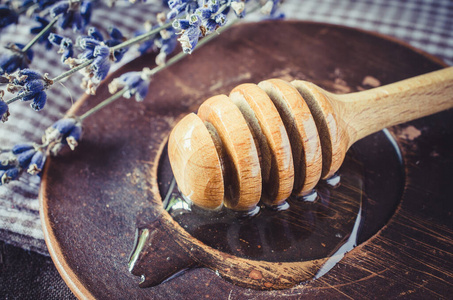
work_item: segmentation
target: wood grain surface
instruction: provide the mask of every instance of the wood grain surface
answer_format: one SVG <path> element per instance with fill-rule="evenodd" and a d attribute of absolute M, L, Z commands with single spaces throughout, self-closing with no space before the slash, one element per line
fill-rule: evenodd
<path fill-rule="evenodd" d="M 390 181 L 383 175 L 373 190 L 368 189 L 368 205 L 385 205 L 388 193 L 402 195 L 395 214 L 383 219 L 364 218 L 362 230 L 373 234 L 345 256 L 332 270 L 319 279 L 285 290 L 263 291 L 244 288 L 223 279 L 207 268 L 195 268 L 152 288 L 139 288 L 139 279 L 128 271 L 129 254 L 132 249 L 136 229 L 169 222 L 177 231 L 182 229 L 162 211 L 157 174 L 160 156 L 171 129 L 182 115 L 195 110 L 201 102 L 213 95 L 226 93 L 242 82 L 258 82 L 270 78 L 309 80 L 331 92 L 343 92 L 347 88 L 353 91 L 368 87 L 361 85 L 366 76 L 377 78 L 383 85 L 442 68 L 441 63 L 412 48 L 381 36 L 337 26 L 299 22 L 268 22 L 237 26 L 180 63 L 157 75 L 151 83 L 149 96 L 142 104 L 124 99 L 102 111 L 86 123 L 84 139 L 77 150 L 49 160 L 43 178 L 41 194 L 41 216 L 47 245 L 58 270 L 73 292 L 80 298 L 117 299 L 169 298 L 200 299 L 204 298 L 227 299 L 295 299 L 300 297 L 372 299 L 378 297 L 447 298 L 452 294 L 453 247 L 451 170 L 453 166 L 453 114 L 451 110 L 395 127 L 391 130 L 401 149 L 405 172 L 404 181 Z M 370 166 L 365 173 L 365 186 L 372 184 L 366 180 L 376 172 L 385 172 L 388 168 L 376 162 L 383 141 L 381 132 L 359 142 L 362 147 L 375 151 L 373 156 L 362 157 Z M 167 251 L 181 247 L 169 237 L 158 245 L 155 270 L 171 273 L 165 266 Z M 96 95 L 81 99 L 79 110 L 84 111 L 107 96 L 107 87 L 103 84 Z M 189 253 L 179 251 L 175 265 L 188 267 L 199 264 Z M 149 55 L 127 65 L 122 71 L 139 70 L 153 60 Z"/>

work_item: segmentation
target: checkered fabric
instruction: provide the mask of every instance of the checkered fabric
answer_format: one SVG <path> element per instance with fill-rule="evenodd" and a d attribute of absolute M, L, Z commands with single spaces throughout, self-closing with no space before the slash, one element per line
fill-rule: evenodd
<path fill-rule="evenodd" d="M 440 58 L 448 64 L 453 66 L 453 2 L 449 0 L 335 0 L 286 0 L 281 7 L 287 18 L 338 24 L 377 32 L 395 37 Z M 38 197 L 39 179 L 24 175 L 20 180 L 0 187 L 0 239 L 18 246 L 46 254 L 38 211 Z M 41 140 L 42 131 L 59 118 L 83 92 L 79 86 L 80 76 L 74 76 L 61 84 L 61 87 L 49 90 L 48 104 L 43 111 L 36 113 L 22 103 L 16 103 L 10 106 L 11 116 L 10 121 L 0 125 L 0 148 L 8 148 L 18 143 Z M 138 29 L 136 25 L 148 20 L 154 23 L 155 14 L 162 9 L 159 5 L 162 1 L 150 2 L 132 6 L 118 5 L 113 8 L 95 10 L 92 18 L 94 26 L 106 29 L 110 24 L 114 24 L 128 36 Z M 48 72 L 52 78 L 66 70 L 61 64 L 55 52 L 46 52 L 41 44 L 34 47 L 35 55 L 31 68 Z M 34 22 L 21 20 L 21 26 L 8 28 L 0 33 L 0 43 L 13 42 L 27 43 L 31 37 L 27 30 Z M 134 55 L 130 52 L 124 61 L 130 60 Z"/>

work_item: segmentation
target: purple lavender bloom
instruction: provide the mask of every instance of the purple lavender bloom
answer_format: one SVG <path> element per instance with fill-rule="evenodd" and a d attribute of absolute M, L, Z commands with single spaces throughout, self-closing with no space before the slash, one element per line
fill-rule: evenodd
<path fill-rule="evenodd" d="M 212 13 L 211 9 L 207 8 L 197 8 L 195 12 L 196 15 L 200 16 L 201 19 L 209 19 L 211 17 Z"/>
<path fill-rule="evenodd" d="M 45 134 L 43 138 L 43 142 L 47 144 L 53 144 L 52 148 L 50 149 L 51 153 L 56 154 L 60 151 L 64 144 L 68 144 L 72 150 L 77 146 L 77 142 L 81 139 L 81 123 L 73 118 L 65 118 L 59 120 L 46 130 Z"/>
<path fill-rule="evenodd" d="M 93 76 L 94 82 L 99 82 L 106 78 L 108 74 L 110 67 L 110 63 L 109 59 L 110 51 L 109 47 L 99 45 L 101 46 L 96 46 L 93 52 L 93 55 L 95 58 L 91 66 L 91 67 L 93 71 Z"/>
<path fill-rule="evenodd" d="M 115 40 L 124 41 L 125 39 L 124 35 L 121 32 L 118 28 L 112 26 L 112 27 L 109 28 L 109 34 L 111 38 L 111 39 Z"/>
<path fill-rule="evenodd" d="M 110 69 L 110 64 L 109 60 L 100 56 L 95 58 L 92 65 L 93 75 L 92 82 L 97 83 L 101 81 L 106 78 Z"/>
<path fill-rule="evenodd" d="M 146 53 L 151 52 L 153 49 L 154 43 L 154 39 L 152 38 L 149 39 L 139 44 L 138 49 L 138 50 L 140 53 L 142 55 Z M 134 32 L 134 37 L 136 37 L 143 34 L 147 32 L 147 30 L 137 30 L 139 31 Z M 148 29 L 151 30 L 151 29 L 152 28 Z"/>
<path fill-rule="evenodd" d="M 183 19 L 177 19 L 173 21 L 172 25 L 174 29 L 181 30 L 185 30 L 189 28 L 190 27 L 190 23 L 189 20 Z"/>
<path fill-rule="evenodd" d="M 27 150 L 21 153 L 20 153 L 16 156 L 17 158 L 18 164 L 23 168 L 27 167 L 29 164 L 33 156 L 36 152 L 37 151 L 33 148 L 34 149 Z"/>
<path fill-rule="evenodd" d="M 183 49 L 184 53 L 186 53 L 190 54 L 196 46 L 198 42 L 200 36 L 202 36 L 202 32 L 198 26 L 194 26 L 185 31 L 184 32 L 178 40 L 179 40 Z"/>
<path fill-rule="evenodd" d="M 6 184 L 13 180 L 17 179 L 19 175 L 19 169 L 15 167 L 9 169 L 4 172 L 0 179 L 1 183 L 2 184 Z"/>
<path fill-rule="evenodd" d="M 44 82 L 45 81 L 37 79 L 39 80 L 33 80 L 27 81 L 24 85 L 24 90 L 25 92 L 34 93 L 32 94 L 38 93 L 44 90 L 45 88 Z"/>
<path fill-rule="evenodd" d="M 149 77 L 142 72 L 128 72 L 123 74 L 119 77 L 114 79 L 109 86 L 109 92 L 114 93 L 120 88 L 127 88 L 128 90 L 124 95 L 127 99 L 134 95 L 137 102 L 143 101 L 146 96 L 148 92 L 150 80 Z"/>
<path fill-rule="evenodd" d="M 69 38 L 65 38 L 61 41 L 60 46 L 59 53 L 62 53 L 61 60 L 63 64 L 68 58 L 73 57 L 74 53 L 73 48 L 73 44 L 71 39 Z"/>
<path fill-rule="evenodd" d="M 61 62 L 64 63 L 68 58 L 73 57 L 74 53 L 73 48 L 73 43 L 71 39 L 70 38 L 66 38 L 56 34 L 52 33 L 51 33 L 48 38 L 51 43 L 59 47 L 58 53 L 62 54 L 61 58 Z"/>
<path fill-rule="evenodd" d="M 111 39 L 105 41 L 104 43 L 109 47 L 113 47 L 118 45 L 122 43 L 125 39 L 125 38 L 121 32 L 115 27 L 110 27 L 109 30 L 109 34 L 111 38 Z M 113 52 L 113 61 L 118 62 L 123 58 L 124 54 L 128 51 L 128 48 L 122 48 L 114 51 Z"/>
<path fill-rule="evenodd" d="M 51 127 L 52 128 L 58 131 L 58 133 L 64 135 L 71 131 L 74 127 L 76 123 L 76 120 L 73 118 L 64 118 L 55 122 Z"/>
<path fill-rule="evenodd" d="M 86 60 L 92 59 L 95 57 L 93 52 L 94 52 L 95 47 L 102 45 L 102 42 L 89 37 L 85 37 L 85 38 L 78 39 L 78 45 L 81 49 L 86 51 L 79 55 L 80 60 L 81 59 L 88 59 Z"/>
<path fill-rule="evenodd" d="M 49 42 L 56 46 L 60 46 L 61 42 L 63 39 L 63 37 L 59 35 L 54 33 L 50 33 L 48 37 Z"/>
<path fill-rule="evenodd" d="M 184 12 L 188 13 L 192 13 L 199 7 L 198 2 L 199 1 L 193 0 L 170 0 L 169 2 L 168 0 L 168 5 L 171 10 L 167 15 L 167 19 L 171 20 L 172 19 L 173 19 L 179 15 Z"/>
<path fill-rule="evenodd" d="M 208 32 L 212 32 L 216 30 L 219 26 L 214 19 L 209 19 L 209 21 L 208 19 L 204 25 L 207 31 Z"/>
<path fill-rule="evenodd" d="M 18 85 L 24 86 L 26 83 L 37 80 L 43 80 L 43 76 L 39 73 L 36 71 L 29 69 L 24 69 L 19 71 L 17 75 L 12 81 L 13 84 Z"/>
<path fill-rule="evenodd" d="M 202 19 L 199 15 L 193 14 L 189 17 L 189 22 L 191 26 L 200 26 L 202 23 Z"/>
<path fill-rule="evenodd" d="M 41 32 L 49 23 L 49 21 L 44 18 L 39 16 L 35 16 L 35 21 L 39 22 L 40 23 L 38 26 L 30 28 L 30 33 L 35 34 L 37 34 Z M 48 39 L 50 34 L 51 34 L 50 30 L 40 37 L 39 42 L 40 43 L 45 43 L 45 46 L 47 50 L 51 49 L 52 48 L 52 44 Z"/>
<path fill-rule="evenodd" d="M 92 11 L 92 5 L 87 1 L 77 2 L 79 1 L 65 1 L 56 3 L 50 10 L 50 15 L 53 19 L 57 16 L 61 16 L 59 21 L 59 25 L 62 29 L 66 29 L 72 27 L 76 31 L 83 30 L 90 20 Z"/>
<path fill-rule="evenodd" d="M 98 41 L 103 41 L 104 39 L 101 33 L 98 29 L 94 27 L 90 27 L 87 32 L 90 37 Z"/>
<path fill-rule="evenodd" d="M 65 2 L 67 1 L 63 2 L 59 2 L 53 6 L 50 10 L 50 15 L 53 19 L 54 18 L 59 15 L 63 15 L 68 13 L 67 12 L 70 6 L 69 7 L 69 2 Z"/>
<path fill-rule="evenodd" d="M 84 50 L 95 50 L 93 49 L 97 46 L 103 45 L 100 43 L 102 42 L 92 38 L 86 37 L 87 38 L 82 38 L 78 40 L 78 43 L 81 49 Z"/>
<path fill-rule="evenodd" d="M 25 144 L 20 144 L 14 145 L 12 149 L 11 148 L 11 152 L 15 155 L 22 153 L 29 150 L 34 149 L 34 148 L 33 144 L 27 143 Z"/>
<path fill-rule="evenodd" d="M 82 19 L 82 24 L 83 28 L 87 26 L 90 23 L 92 14 L 92 5 L 91 1 L 82 1 L 80 8 L 80 12 Z"/>
<path fill-rule="evenodd" d="M 2 100 L 0 98 L 0 119 L 2 122 L 6 122 L 9 116 L 9 108 L 7 104 Z"/>
<path fill-rule="evenodd" d="M 18 22 L 18 16 L 14 10 L 13 10 L 7 6 L 3 5 L 1 5 L 0 8 L 0 29 L 3 28 L 4 28 L 12 24 L 17 24 Z"/>
<path fill-rule="evenodd" d="M 225 25 L 227 21 L 227 16 L 225 14 L 221 13 L 215 16 L 215 21 L 218 26 L 220 26 L 220 27 Z"/>
<path fill-rule="evenodd" d="M 43 80 L 37 79 L 39 80 L 35 80 L 27 81 L 25 82 L 24 87 L 19 93 L 18 95 L 21 96 L 21 101 L 28 101 L 33 100 L 33 103 L 31 105 L 33 109 L 38 110 L 42 109 L 42 108 L 45 104 L 47 96 L 45 94 L 44 90 L 46 86 Z"/>
<path fill-rule="evenodd" d="M 27 68 L 29 63 L 33 60 L 33 52 L 31 49 L 27 50 L 25 54 L 20 51 L 24 46 L 23 44 L 16 43 L 12 44 L 8 44 L 6 48 L 13 52 L 9 55 L 0 55 L 0 75 L 7 73 L 8 74 L 12 73 L 18 69 L 22 69 Z"/>
<path fill-rule="evenodd" d="M 38 93 L 37 93 L 34 98 L 32 103 L 30 105 L 33 110 L 38 111 L 42 110 L 44 107 L 46 103 L 47 98 L 47 94 L 43 91 L 42 91 Z"/>
<path fill-rule="evenodd" d="M 27 172 L 32 175 L 39 175 L 41 172 L 44 166 L 46 159 L 46 157 L 43 151 L 38 150 L 33 156 L 29 164 Z"/>
<path fill-rule="evenodd" d="M 124 55 L 128 50 L 128 48 L 123 48 L 113 51 L 113 61 L 118 62 L 124 57 Z M 120 41 L 116 40 L 109 40 L 105 42 L 108 47 L 113 47 L 121 43 Z"/>
<path fill-rule="evenodd" d="M 9 169 L 15 167 L 15 164 L 8 160 L 4 160 L 0 162 L 0 170 L 3 170 L 4 171 Z"/>
<path fill-rule="evenodd" d="M 81 138 L 82 134 L 82 127 L 81 123 L 77 123 L 74 127 L 69 133 L 66 138 L 65 141 L 67 143 L 71 150 L 74 150 Z"/>
<path fill-rule="evenodd" d="M 51 6 L 60 1 L 61 0 L 34 0 L 34 2 L 36 2 L 39 6 L 39 7 L 41 10 L 47 7 Z"/>
<path fill-rule="evenodd" d="M 209 0 L 207 4 L 208 5 L 208 9 L 212 10 L 211 11 L 211 13 L 217 13 L 218 9 L 219 11 L 220 5 L 218 0 Z"/>

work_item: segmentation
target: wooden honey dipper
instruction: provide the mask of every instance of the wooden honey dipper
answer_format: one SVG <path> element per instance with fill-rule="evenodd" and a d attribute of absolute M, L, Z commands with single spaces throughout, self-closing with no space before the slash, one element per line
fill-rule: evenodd
<path fill-rule="evenodd" d="M 201 105 L 197 114 L 192 113 L 183 118 L 174 128 L 169 138 L 168 152 L 175 179 L 182 193 L 198 206 L 208 209 L 215 209 L 224 205 L 232 210 L 243 211 L 253 210 L 260 200 L 271 206 L 282 204 L 291 194 L 305 195 L 311 192 L 320 178 L 329 178 L 339 169 L 350 146 L 358 140 L 382 129 L 448 109 L 453 107 L 453 67 L 451 67 L 365 91 L 340 95 L 330 93 L 309 82 L 296 80 L 289 83 L 279 79 L 270 79 L 256 84 L 242 84 L 233 89 L 229 96 L 220 95 L 209 98 Z"/>

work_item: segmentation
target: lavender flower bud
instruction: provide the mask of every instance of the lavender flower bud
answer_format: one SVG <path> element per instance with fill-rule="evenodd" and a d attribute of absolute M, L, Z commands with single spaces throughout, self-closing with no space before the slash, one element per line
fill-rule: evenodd
<path fill-rule="evenodd" d="M 27 81 L 24 86 L 24 89 L 26 92 L 37 93 L 44 90 L 45 87 L 44 82 L 43 80 L 30 80 L 32 81 Z"/>
<path fill-rule="evenodd" d="M 17 168 L 11 168 L 7 170 L 6 170 L 2 176 L 1 177 L 1 184 L 6 184 L 13 180 L 17 179 L 17 178 L 19 174 L 19 169 Z"/>
<path fill-rule="evenodd" d="M 63 64 L 66 60 L 67 59 L 73 57 L 74 53 L 73 49 L 73 45 L 72 40 L 68 38 L 63 38 L 60 44 L 59 54 L 60 53 L 62 53 L 61 60 Z"/>
<path fill-rule="evenodd" d="M 10 55 L 0 55 L 0 75 L 6 73 L 10 74 L 11 73 L 18 69 L 22 69 L 26 68 L 31 61 L 33 57 L 33 52 L 31 49 L 27 50 L 25 54 L 21 53 L 21 49 L 25 46 L 22 44 L 16 43 L 7 45 L 7 48 L 13 53 Z"/>
<path fill-rule="evenodd" d="M 46 159 L 46 155 L 45 157 L 44 152 L 39 150 L 40 151 L 36 151 L 36 152 L 33 156 L 28 167 L 28 168 L 27 172 L 32 175 L 36 175 L 40 174 L 44 166 Z"/>
<path fill-rule="evenodd" d="M 78 40 L 78 44 L 81 49 L 84 50 L 94 50 L 95 47 L 101 45 L 101 42 L 95 39 L 91 38 L 82 38 Z"/>
<path fill-rule="evenodd" d="M 185 30 L 189 28 L 190 27 L 190 23 L 189 20 L 181 19 L 177 19 L 173 21 L 172 25 L 174 29 L 181 30 Z"/>
<path fill-rule="evenodd" d="M 80 123 L 77 123 L 66 138 L 66 141 L 71 150 L 74 150 L 77 146 L 82 134 L 82 127 Z"/>
<path fill-rule="evenodd" d="M 82 27 L 84 27 L 88 24 L 90 23 L 92 14 L 92 5 L 91 1 L 82 1 L 81 5 L 80 6 L 80 11 L 82 22 Z"/>
<path fill-rule="evenodd" d="M 37 151 L 33 148 L 34 149 L 27 150 L 17 155 L 17 160 L 19 164 L 22 168 L 24 168 L 28 166 L 33 156 L 36 152 Z"/>
<path fill-rule="evenodd" d="M 57 121 L 50 127 L 46 129 L 45 134 L 42 139 L 44 144 L 49 144 L 55 142 L 60 142 L 62 138 L 68 134 L 73 129 L 77 122 L 74 118 L 64 118 Z"/>
<path fill-rule="evenodd" d="M 0 119 L 2 122 L 6 122 L 7 121 L 10 114 L 9 113 L 9 108 L 7 104 L 2 100 L 0 98 Z"/>
<path fill-rule="evenodd" d="M 15 159 L 13 163 L 11 160 L 7 159 L 0 162 L 0 170 L 3 170 L 4 171 L 9 169 L 15 167 L 16 163 L 15 165 Z"/>
<path fill-rule="evenodd" d="M 108 54 L 106 57 L 104 49 L 100 49 L 98 53 L 98 55 L 93 62 L 91 66 L 93 73 L 92 82 L 97 83 L 105 79 L 108 74 L 110 67 L 110 63 L 108 58 Z M 103 47 L 109 50 L 109 48 L 104 46 Z"/>
<path fill-rule="evenodd" d="M 208 19 L 204 25 L 207 31 L 208 32 L 212 32 L 216 30 L 219 26 L 214 19 L 209 19 L 209 21 Z"/>
<path fill-rule="evenodd" d="M 55 33 L 51 33 L 50 35 L 49 33 L 49 38 L 48 38 L 51 43 L 56 46 L 60 46 L 61 42 L 63 39 L 63 37 L 62 36 Z"/>
<path fill-rule="evenodd" d="M 3 28 L 4 28 L 12 24 L 17 24 L 18 22 L 18 16 L 13 10 L 6 6 L 2 5 L 0 7 L 0 29 Z"/>
<path fill-rule="evenodd" d="M 111 39 L 115 40 L 122 41 L 125 39 L 123 35 L 119 29 L 113 26 L 109 28 L 109 34 L 111 38 Z"/>
<path fill-rule="evenodd" d="M 191 14 L 193 15 L 190 15 L 189 20 L 190 25 L 195 26 L 200 26 L 202 24 L 202 20 L 200 16 L 195 14 Z"/>
<path fill-rule="evenodd" d="M 211 17 L 212 13 L 212 11 L 208 8 L 198 8 L 197 10 L 196 8 L 195 14 L 199 16 L 203 20 L 209 19 Z"/>
<path fill-rule="evenodd" d="M 98 29 L 94 27 L 90 27 L 87 32 L 89 36 L 98 41 L 103 41 L 104 39 L 101 33 Z"/>
<path fill-rule="evenodd" d="M 42 93 L 45 88 L 45 84 L 43 80 L 31 80 L 33 81 L 26 82 L 24 86 L 24 89 L 17 95 L 21 96 L 21 100 L 24 101 L 35 100 L 36 98 L 40 98 L 39 101 L 42 101 L 42 97 L 43 97 Z M 44 98 L 44 102 L 45 104 L 45 100 Z"/>
<path fill-rule="evenodd" d="M 184 2 L 180 0 L 168 0 L 168 5 L 170 9 L 172 9 L 176 7 L 178 5 L 180 5 Z"/>
<path fill-rule="evenodd" d="M 30 143 L 25 143 L 27 144 L 18 144 L 13 146 L 11 150 L 11 152 L 15 155 L 22 153 L 29 150 L 34 149 L 34 145 Z"/>
<path fill-rule="evenodd" d="M 38 0 L 33 2 L 37 3 L 39 6 L 39 7 L 41 10 L 45 8 L 55 4 L 57 2 L 61 0 Z"/>
<path fill-rule="evenodd" d="M 65 119 L 61 119 L 55 122 L 51 127 L 52 128 L 56 129 L 59 133 L 63 135 L 68 133 L 68 132 L 72 130 L 76 123 L 76 120 L 73 118 L 63 118 Z"/>
<path fill-rule="evenodd" d="M 188 30 L 184 31 L 184 32 L 178 40 L 180 42 L 184 52 L 190 54 L 196 46 L 201 35 L 202 34 L 200 29 L 198 28 L 200 27 L 190 27 Z"/>
<path fill-rule="evenodd" d="M 32 103 L 30 105 L 33 110 L 38 111 L 39 111 L 44 108 L 47 99 L 47 95 L 45 91 L 42 91 L 38 93 L 37 92 L 34 98 Z"/>
<path fill-rule="evenodd" d="M 208 9 L 210 9 L 212 13 L 217 13 L 217 11 L 218 11 L 220 7 L 219 2 L 218 0 L 208 0 L 207 6 L 208 4 Z"/>
<path fill-rule="evenodd" d="M 137 102 L 143 101 L 146 96 L 147 95 L 150 81 L 148 71 L 146 68 L 141 72 L 129 72 L 122 74 L 119 78 L 115 78 L 109 85 L 109 90 L 112 94 L 116 92 L 119 88 L 125 87 L 129 90 L 124 94 L 124 97 L 129 98 L 134 95 Z"/>
<path fill-rule="evenodd" d="M 65 1 L 57 4 L 50 9 L 50 14 L 51 18 L 55 18 L 57 16 L 62 14 L 66 14 L 69 8 L 69 3 L 66 1 Z"/>
<path fill-rule="evenodd" d="M 220 26 L 224 26 L 226 24 L 227 20 L 227 16 L 225 14 L 221 13 L 215 16 L 215 22 Z"/>
<path fill-rule="evenodd" d="M 18 72 L 17 76 L 13 79 L 13 83 L 16 85 L 24 85 L 28 82 L 37 80 L 41 80 L 44 78 L 43 77 L 39 72 L 29 69 L 23 69 Z"/>

